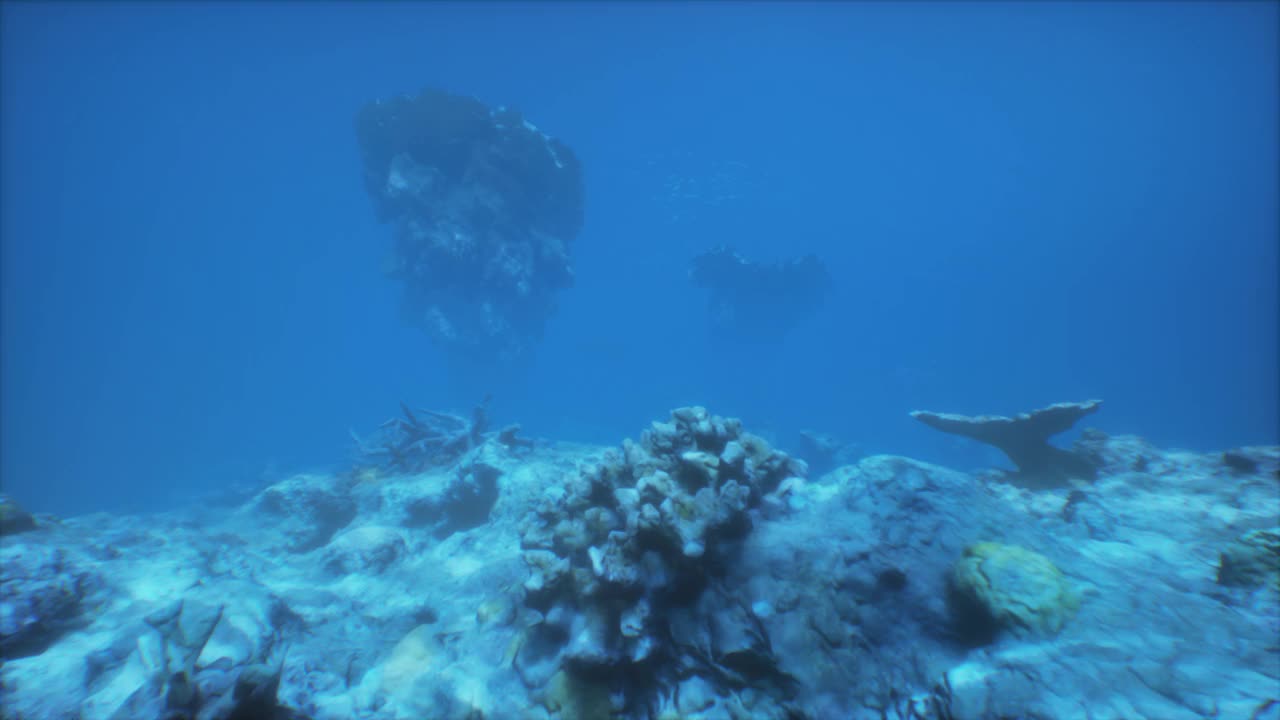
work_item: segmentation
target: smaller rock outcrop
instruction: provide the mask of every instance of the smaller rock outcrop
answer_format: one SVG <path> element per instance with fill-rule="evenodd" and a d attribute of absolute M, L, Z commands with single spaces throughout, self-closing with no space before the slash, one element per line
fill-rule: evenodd
<path fill-rule="evenodd" d="M 495 464 L 486 460 L 488 445 L 468 455 L 449 473 L 439 473 L 394 491 L 388 488 L 387 497 L 403 509 L 402 525 L 415 528 L 429 528 L 434 536 L 442 538 L 456 532 L 477 527 L 487 522 L 491 510 L 499 495 L 498 482 L 502 472 Z"/>
<path fill-rule="evenodd" d="M 1280 590 L 1280 527 L 1253 530 L 1244 534 L 1221 553 L 1217 577 L 1218 583 L 1222 585 L 1251 588 L 1269 583 Z"/>
<path fill-rule="evenodd" d="M 721 336 L 742 340 L 771 341 L 790 330 L 820 307 L 830 286 L 830 277 L 824 265 L 816 255 L 809 255 L 775 263 L 766 263 L 749 260 L 728 247 L 721 246 L 695 257 L 688 272 L 693 285 L 710 291 L 708 310 L 713 330 Z"/>
<path fill-rule="evenodd" d="M 911 412 L 912 417 L 937 430 L 970 438 L 995 447 L 1005 453 L 1017 468 L 1017 473 L 1008 477 L 1016 484 L 1036 488 L 1063 487 L 1072 479 L 1091 480 L 1096 476 L 1097 469 L 1086 456 L 1078 452 L 1057 447 L 1049 443 L 1049 438 L 1069 429 L 1085 416 L 1097 411 L 1101 405 L 1102 400 L 1091 401 L 1060 403 L 1012 417 L 983 415 L 970 416 L 922 411 Z"/>
<path fill-rule="evenodd" d="M 0 494 L 0 536 L 12 535 L 36 529 L 37 524 L 33 516 L 15 501 L 7 496 Z"/>
<path fill-rule="evenodd" d="M 357 507 L 351 495 L 351 483 L 345 479 L 318 475 L 297 475 L 267 487 L 240 511 L 261 517 L 264 534 L 278 538 L 278 546 L 292 553 L 304 553 L 325 545 L 340 530 L 344 528 L 356 517 Z"/>
<path fill-rule="evenodd" d="M 7 543 L 0 551 L 0 661 L 39 654 L 69 631 L 87 622 L 90 611 L 105 589 L 105 579 L 89 564 L 80 561 L 53 545 Z"/>
<path fill-rule="evenodd" d="M 800 454 L 808 463 L 813 476 L 819 476 L 838 467 L 855 463 L 864 455 L 857 445 L 843 441 L 833 435 L 812 430 L 804 429 L 799 432 Z"/>

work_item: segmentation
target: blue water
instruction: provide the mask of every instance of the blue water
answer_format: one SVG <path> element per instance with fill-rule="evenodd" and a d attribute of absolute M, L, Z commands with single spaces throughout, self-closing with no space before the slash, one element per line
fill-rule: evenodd
<path fill-rule="evenodd" d="M 417 406 L 465 410 L 489 391 L 496 423 L 520 421 L 531 436 L 614 444 L 679 405 L 704 404 L 790 445 L 798 428 L 825 430 L 872 453 L 897 453 L 968 469 L 1000 461 L 987 450 L 931 431 L 908 418 L 909 409 L 1010 414 L 1052 402 L 1100 397 L 1107 403 L 1089 425 L 1201 451 L 1277 441 L 1278 56 L 1276 3 L 721 4 L 4 3 L 0 19 L 0 188 L 3 489 L 34 510 L 62 513 L 156 508 L 219 487 L 343 463 L 350 429 L 371 429 L 406 400 Z M 353 116 L 366 102 L 431 86 L 512 107 L 575 150 L 586 174 L 586 223 L 573 248 L 576 276 L 529 367 L 460 369 L 399 315 L 397 286 L 379 273 L 392 232 L 376 222 L 362 183 Z M 685 277 L 690 258 L 722 242 L 765 262 L 816 252 L 834 280 L 824 308 L 779 342 L 743 348 L 708 334 L 704 294 Z M 668 190 L 681 177 L 692 198 Z"/>

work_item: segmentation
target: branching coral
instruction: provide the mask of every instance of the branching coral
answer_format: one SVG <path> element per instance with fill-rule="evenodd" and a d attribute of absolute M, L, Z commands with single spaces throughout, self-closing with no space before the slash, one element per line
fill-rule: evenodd
<path fill-rule="evenodd" d="M 356 471 L 358 477 L 373 469 L 378 472 L 407 474 L 422 472 L 432 467 L 448 466 L 456 462 L 466 453 L 491 438 L 512 449 L 532 447 L 533 443 L 527 439 L 518 437 L 519 425 L 509 425 L 494 433 L 489 433 L 488 404 L 490 399 L 487 395 L 472 411 L 470 418 L 431 410 L 420 410 L 416 413 L 402 402 L 400 415 L 385 421 L 374 436 L 364 439 L 351 432 L 359 456 Z"/>

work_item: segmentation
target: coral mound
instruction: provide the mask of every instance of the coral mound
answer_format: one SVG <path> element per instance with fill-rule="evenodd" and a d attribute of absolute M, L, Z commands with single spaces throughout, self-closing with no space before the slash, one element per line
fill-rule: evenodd
<path fill-rule="evenodd" d="M 1060 571 L 1048 558 L 1020 546 L 983 542 L 968 547 L 953 569 L 952 580 L 958 606 L 966 606 L 981 618 L 976 625 L 991 624 L 993 629 L 1004 629 L 1015 635 L 1051 635 L 1058 632 L 1079 607 L 1080 598 Z"/>
<path fill-rule="evenodd" d="M 740 421 L 713 416 L 700 406 L 674 410 L 668 422 L 655 422 L 638 443 L 625 440 L 620 452 L 608 451 L 603 460 L 569 479 L 567 487 L 550 490 L 522 527 L 522 544 L 531 574 L 525 586 L 528 606 L 545 612 L 549 626 L 560 625 L 565 664 L 579 671 L 613 670 L 632 681 L 654 669 L 651 663 L 669 655 L 671 608 L 692 606 L 703 589 L 723 574 L 733 542 L 751 530 L 750 509 L 790 479 L 807 474 L 806 464 L 772 448 L 762 439 L 742 430 Z"/>

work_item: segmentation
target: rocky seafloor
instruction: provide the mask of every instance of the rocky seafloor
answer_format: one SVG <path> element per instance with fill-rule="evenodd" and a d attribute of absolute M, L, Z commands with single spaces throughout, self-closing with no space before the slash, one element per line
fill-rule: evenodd
<path fill-rule="evenodd" d="M 8 500 L 0 505 L 0 716 L 8 720 L 155 718 L 468 719 L 918 718 L 1280 719 L 1280 447 L 1255 447 L 1208 454 L 1160 450 L 1138 438 L 1089 432 L 1082 439 L 1099 470 L 1090 484 L 1035 491 L 897 456 L 871 456 L 819 476 L 734 421 L 685 407 L 616 448 L 482 440 L 453 462 L 411 474 L 367 471 L 293 477 L 243 495 L 157 515 L 33 518 Z"/>

